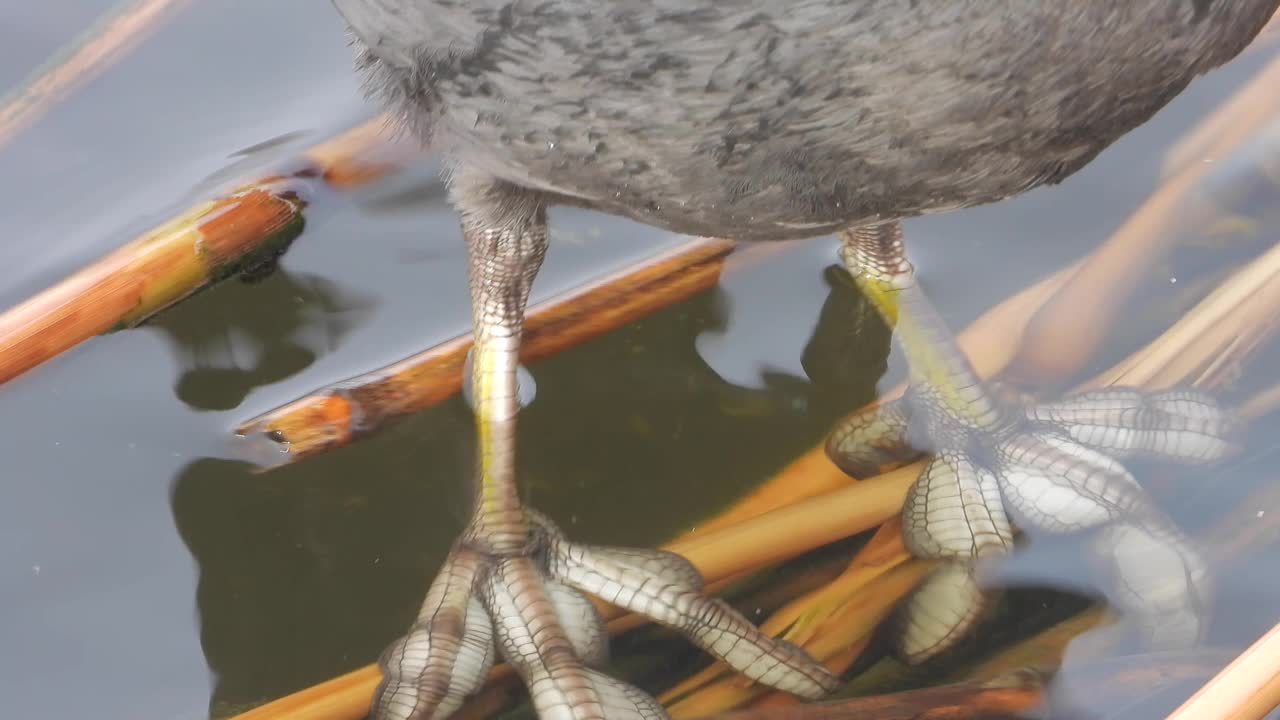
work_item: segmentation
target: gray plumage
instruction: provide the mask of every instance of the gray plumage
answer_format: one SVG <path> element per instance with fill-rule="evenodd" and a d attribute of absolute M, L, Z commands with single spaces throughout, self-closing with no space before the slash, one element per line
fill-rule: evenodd
<path fill-rule="evenodd" d="M 816 236 L 863 223 L 995 201 L 1068 176 L 1175 97 L 1194 77 L 1232 58 L 1257 34 L 1280 0 L 359 0 L 334 0 L 362 47 L 360 62 L 372 91 L 384 98 L 451 163 L 486 188 L 494 179 L 543 193 L 543 201 L 591 207 L 678 232 L 754 240 Z"/>

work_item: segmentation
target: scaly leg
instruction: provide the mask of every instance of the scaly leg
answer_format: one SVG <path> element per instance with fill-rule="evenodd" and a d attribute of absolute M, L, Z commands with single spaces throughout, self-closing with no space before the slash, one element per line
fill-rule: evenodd
<path fill-rule="evenodd" d="M 935 455 L 909 492 L 903 511 L 904 542 L 916 556 L 948 561 L 905 602 L 899 651 L 910 661 L 923 661 L 947 649 L 979 619 L 989 598 L 978 586 L 972 569 L 979 559 L 1010 552 L 1013 541 L 1012 519 L 1023 529 L 1062 533 L 1096 529 L 1094 549 L 1111 562 L 1115 576 L 1114 602 L 1137 616 L 1153 644 L 1164 647 L 1189 645 L 1199 638 L 1208 593 L 1205 566 L 1190 543 L 1156 507 L 1115 457 L 1141 456 L 1196 463 L 1217 461 L 1232 449 L 1233 420 L 1205 395 L 1184 390 L 1149 394 L 1118 388 L 1075 394 L 1055 403 L 1021 404 L 987 392 L 916 282 L 905 254 L 900 225 L 896 222 L 843 232 L 842 259 L 863 292 L 892 327 L 908 358 L 911 388 L 903 400 L 872 415 L 857 413 L 834 431 L 827 450 L 840 467 L 857 471 L 884 460 L 907 456 L 913 448 Z"/>
<path fill-rule="evenodd" d="M 666 716 L 660 705 L 639 689 L 593 670 L 607 659 L 607 636 L 598 614 L 583 593 L 590 593 L 680 631 L 703 648 L 755 681 L 814 700 L 836 689 L 837 678 L 795 646 L 767 636 L 725 603 L 702 596 L 702 579 L 688 561 L 666 552 L 598 547 L 571 543 L 544 517 L 522 506 L 516 476 L 516 417 L 519 411 L 517 370 L 522 324 L 530 290 L 547 248 L 546 211 L 538 194 L 461 172 L 451 179 L 452 199 L 460 214 L 468 249 L 475 341 L 472 353 L 472 395 L 478 435 L 477 497 L 474 513 L 431 588 L 413 629 L 384 653 L 381 664 L 385 677 L 375 704 L 375 720 L 423 720 L 447 718 L 481 685 L 498 651 L 521 676 L 541 720 L 655 720 Z"/>

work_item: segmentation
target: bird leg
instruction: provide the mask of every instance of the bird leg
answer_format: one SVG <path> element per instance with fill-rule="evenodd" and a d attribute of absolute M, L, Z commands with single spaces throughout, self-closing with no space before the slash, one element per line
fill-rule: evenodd
<path fill-rule="evenodd" d="M 1075 394 L 1053 403 L 1032 403 L 987 391 L 918 285 L 903 247 L 901 225 L 891 222 L 842 232 L 841 258 L 859 286 L 895 332 L 908 360 L 911 386 L 902 399 L 850 416 L 833 430 L 826 449 L 838 466 L 855 475 L 918 451 L 933 455 L 908 494 L 902 514 L 905 545 L 914 555 L 945 562 L 904 604 L 898 652 L 907 660 L 919 663 L 948 649 L 979 621 L 992 598 L 978 586 L 974 570 L 977 561 L 1012 551 L 1015 525 L 1028 532 L 1068 533 L 1091 531 L 1094 551 L 1111 562 L 1115 582 L 1110 594 L 1117 606 L 1134 615 L 1152 645 L 1162 648 L 1192 645 L 1201 635 L 1209 591 L 1206 567 L 1195 548 L 1152 501 L 1118 460 L 1137 455 L 1163 460 L 1200 463 L 1216 461 L 1232 451 L 1236 422 L 1209 397 L 1196 391 L 1141 392 L 1121 387 Z"/>
<path fill-rule="evenodd" d="M 516 477 L 516 417 L 520 408 L 517 377 L 521 332 L 528 295 L 547 248 L 546 211 L 539 194 L 465 173 L 455 173 L 449 186 L 467 244 L 475 337 L 471 367 L 478 450 L 476 503 L 473 515 L 433 583 L 413 627 L 382 654 L 383 679 L 374 703 L 375 720 L 445 719 L 481 686 L 499 653 L 521 676 L 541 720 L 646 720 L 667 717 L 659 704 L 646 693 L 597 670 L 607 659 L 607 632 L 587 593 L 680 631 L 699 646 L 755 681 L 813 700 L 834 691 L 838 679 L 791 643 L 769 637 L 724 602 L 702 595 L 702 577 L 684 558 L 662 551 L 592 546 L 570 542 L 547 518 L 521 504 Z"/>

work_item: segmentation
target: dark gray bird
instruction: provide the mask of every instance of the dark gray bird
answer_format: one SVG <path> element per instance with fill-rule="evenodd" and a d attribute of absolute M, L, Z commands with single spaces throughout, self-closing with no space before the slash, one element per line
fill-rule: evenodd
<path fill-rule="evenodd" d="M 1257 34 L 1279 0 L 333 0 L 354 33 L 368 86 L 446 159 L 450 193 L 468 244 L 476 343 L 472 368 L 480 454 L 476 513 L 429 592 L 417 624 L 382 656 L 385 678 L 374 709 L 378 718 L 445 718 L 479 685 L 498 651 L 521 673 L 541 718 L 663 718 L 661 706 L 635 688 L 588 668 L 603 659 L 603 631 L 584 591 L 666 623 L 759 682 L 815 699 L 835 689 L 835 678 L 800 649 L 763 635 L 725 604 L 702 596 L 697 572 L 674 554 L 577 545 L 520 502 L 515 475 L 516 358 L 528 294 L 547 247 L 546 207 L 562 203 L 621 215 L 679 233 L 774 241 L 840 232 L 845 264 L 896 330 L 911 363 L 913 388 L 905 402 L 853 418 L 834 433 L 828 448 L 844 468 L 857 469 L 893 457 L 925 437 L 934 455 L 903 510 L 905 537 L 916 554 L 950 561 L 908 603 L 901 651 L 916 661 L 938 652 L 975 621 L 983 601 L 970 569 L 974 559 L 1010 548 L 1014 523 L 1060 533 L 1099 526 L 1097 545 L 1126 580 L 1114 600 L 1140 617 L 1156 645 L 1194 643 L 1207 592 L 1203 562 L 1174 526 L 1157 512 L 1115 457 L 1138 454 L 1211 462 L 1230 450 L 1231 419 L 1210 400 L 1195 393 L 1099 392 L 1032 407 L 997 401 L 982 387 L 915 285 L 897 221 L 916 215 L 992 202 L 1067 177 L 1175 97 L 1193 78 L 1230 60 Z"/>

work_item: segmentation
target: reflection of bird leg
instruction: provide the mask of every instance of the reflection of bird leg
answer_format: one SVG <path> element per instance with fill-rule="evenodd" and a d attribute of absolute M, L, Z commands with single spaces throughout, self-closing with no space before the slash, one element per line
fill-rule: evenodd
<path fill-rule="evenodd" d="M 894 328 L 910 365 L 911 388 L 902 400 L 851 416 L 832 432 L 827 451 L 839 466 L 855 474 L 923 449 L 934 456 L 909 492 L 903 514 L 904 541 L 916 556 L 948 561 L 907 601 L 901 651 L 908 659 L 922 661 L 947 648 L 978 620 L 986 601 L 972 570 L 980 558 L 1010 552 L 1013 540 L 1011 519 L 1024 529 L 1060 533 L 1102 528 L 1093 541 L 1098 553 L 1110 559 L 1115 575 L 1114 600 L 1139 618 L 1153 644 L 1162 647 L 1187 645 L 1199 639 L 1208 590 L 1205 565 L 1187 539 L 1157 508 L 1117 459 L 1134 456 L 1198 463 L 1215 461 L 1230 452 L 1236 423 L 1209 397 L 1189 390 L 1145 394 L 1120 387 L 1077 394 L 1053 403 L 1031 404 L 987 393 L 916 282 L 896 222 L 845 232 L 841 255 L 860 288 Z"/>

